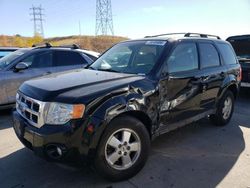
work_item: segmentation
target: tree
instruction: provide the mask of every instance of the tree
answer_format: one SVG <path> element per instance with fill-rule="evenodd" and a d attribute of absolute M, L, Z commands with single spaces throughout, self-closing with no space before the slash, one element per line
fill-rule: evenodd
<path fill-rule="evenodd" d="M 1 35 L 0 38 L 0 46 L 10 46 L 8 44 L 7 37 L 5 35 Z"/>
<path fill-rule="evenodd" d="M 37 35 L 33 37 L 28 39 L 27 42 L 27 44 L 26 45 L 30 47 L 34 44 L 38 44 L 43 42 L 43 38 L 41 36 Z"/>
<path fill-rule="evenodd" d="M 18 36 L 15 36 L 14 38 L 14 42 L 15 46 L 20 47 L 25 47 L 26 46 L 26 42 L 25 41 L 22 37 Z"/>

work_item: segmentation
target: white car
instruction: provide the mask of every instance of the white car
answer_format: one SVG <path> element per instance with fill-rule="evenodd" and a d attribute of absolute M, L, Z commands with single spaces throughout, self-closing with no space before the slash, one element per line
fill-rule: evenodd
<path fill-rule="evenodd" d="M 93 51 L 86 50 L 82 49 L 77 49 L 77 51 L 79 51 L 83 53 L 89 57 L 94 61 L 100 56 L 100 53 Z"/>

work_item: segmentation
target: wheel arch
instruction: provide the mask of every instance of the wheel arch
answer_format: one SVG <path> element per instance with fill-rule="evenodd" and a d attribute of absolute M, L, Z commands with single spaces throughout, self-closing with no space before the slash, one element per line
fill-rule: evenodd
<path fill-rule="evenodd" d="M 137 110 L 135 111 L 127 111 L 120 114 L 112 119 L 111 121 L 116 118 L 124 116 L 129 116 L 134 118 L 142 122 L 143 124 L 146 128 L 149 134 L 149 135 L 151 139 L 152 133 L 152 121 L 148 115 L 145 112 Z"/>
<path fill-rule="evenodd" d="M 236 84 L 232 84 L 228 86 L 227 89 L 228 90 L 230 90 L 233 94 L 235 98 L 236 99 L 238 95 L 238 88 Z"/>
<path fill-rule="evenodd" d="M 227 90 L 233 91 L 232 92 L 235 98 L 236 99 L 238 95 L 239 91 L 239 84 L 235 78 L 231 76 L 227 77 L 223 82 L 223 84 L 222 84 L 217 97 L 218 97 L 219 100 L 224 94 Z"/>

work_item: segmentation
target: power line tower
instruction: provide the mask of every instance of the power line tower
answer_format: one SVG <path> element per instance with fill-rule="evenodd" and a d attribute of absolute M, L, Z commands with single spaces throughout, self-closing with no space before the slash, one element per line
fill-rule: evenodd
<path fill-rule="evenodd" d="M 34 37 L 35 35 L 39 35 L 43 37 L 44 37 L 44 32 L 43 23 L 44 19 L 43 18 L 44 14 L 42 14 L 43 9 L 44 10 L 41 5 L 37 7 L 33 6 L 32 7 L 31 9 L 30 7 L 31 12 L 30 14 L 32 17 L 31 21 L 32 20 L 34 24 Z"/>
<path fill-rule="evenodd" d="M 111 0 L 96 0 L 96 35 L 107 35 L 109 34 L 114 35 L 113 22 L 112 8 L 111 4 Z"/>

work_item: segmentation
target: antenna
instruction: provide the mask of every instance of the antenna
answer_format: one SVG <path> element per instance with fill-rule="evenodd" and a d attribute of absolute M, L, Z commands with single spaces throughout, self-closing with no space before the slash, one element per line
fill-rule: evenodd
<path fill-rule="evenodd" d="M 44 37 L 44 32 L 43 23 L 44 19 L 43 18 L 44 14 L 42 14 L 43 9 L 44 10 L 41 5 L 37 7 L 36 7 L 32 5 L 32 8 L 30 8 L 31 12 L 30 14 L 32 17 L 32 19 L 31 19 L 34 23 L 34 36 L 39 35 L 43 37 Z"/>
<path fill-rule="evenodd" d="M 96 35 L 107 35 L 109 34 L 114 35 L 113 22 L 112 8 L 111 4 L 111 0 L 96 0 Z"/>

